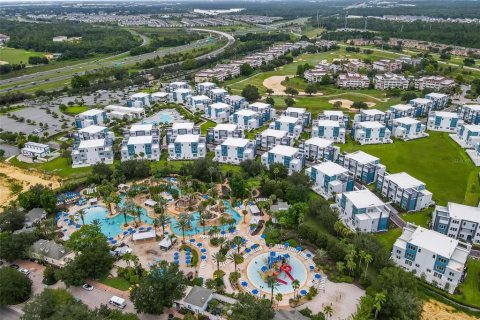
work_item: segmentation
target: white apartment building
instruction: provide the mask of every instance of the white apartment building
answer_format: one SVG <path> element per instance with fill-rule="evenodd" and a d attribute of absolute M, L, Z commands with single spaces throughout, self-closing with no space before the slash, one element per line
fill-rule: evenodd
<path fill-rule="evenodd" d="M 294 139 L 288 135 L 288 132 L 281 130 L 267 129 L 257 134 L 255 138 L 257 147 L 263 150 L 268 150 L 278 145 L 293 146 Z"/>
<path fill-rule="evenodd" d="M 245 109 L 248 107 L 248 103 L 244 97 L 243 96 L 235 95 L 228 95 L 224 97 L 224 102 L 228 104 L 232 107 L 234 111 L 238 111 L 240 109 Z"/>
<path fill-rule="evenodd" d="M 462 243 L 441 233 L 408 223 L 403 229 L 401 236 L 397 239 L 393 246 L 391 258 L 395 264 L 409 272 L 413 272 L 418 277 L 424 278 L 426 281 L 439 287 L 452 294 L 463 278 L 465 270 L 465 264 L 470 253 L 471 245 Z"/>
<path fill-rule="evenodd" d="M 386 72 L 390 73 L 401 70 L 403 64 L 399 61 L 395 60 L 381 59 L 383 60 L 374 61 L 372 65 L 372 70 L 377 70 L 382 72 Z"/>
<path fill-rule="evenodd" d="M 260 113 L 250 110 L 246 109 L 242 109 L 237 111 L 229 117 L 229 123 L 238 125 L 241 129 L 248 130 L 253 130 L 258 128 L 263 125 L 263 119 Z"/>
<path fill-rule="evenodd" d="M 150 98 L 151 100 L 151 102 L 158 103 L 165 103 L 169 101 L 170 94 L 166 92 L 156 92 L 152 93 Z"/>
<path fill-rule="evenodd" d="M 392 120 L 391 133 L 392 137 L 404 140 L 405 141 L 426 137 L 429 135 L 425 132 L 426 126 L 419 121 L 410 117 L 403 117 L 401 118 L 397 118 Z"/>
<path fill-rule="evenodd" d="M 480 105 L 463 105 L 460 109 L 460 110 L 459 114 L 461 119 L 465 121 L 467 123 L 476 125 L 480 124 Z"/>
<path fill-rule="evenodd" d="M 434 211 L 432 214 L 432 221 L 431 226 L 432 230 L 436 231 L 455 239 L 478 245 L 480 244 L 480 207 L 468 206 L 451 202 L 448 202 L 447 206 L 436 206 Z"/>
<path fill-rule="evenodd" d="M 172 93 L 173 92 L 176 90 L 181 89 L 190 89 L 188 82 L 182 81 L 178 81 L 176 82 L 172 82 L 170 83 L 165 86 L 166 92 Z"/>
<path fill-rule="evenodd" d="M 21 154 L 26 157 L 34 159 L 39 158 L 45 158 L 51 155 L 50 145 L 33 142 L 27 141 L 24 146 L 21 150 Z"/>
<path fill-rule="evenodd" d="M 433 204 L 432 197 L 432 193 L 426 189 L 426 184 L 404 172 L 393 174 L 389 174 L 385 172 L 379 175 L 377 180 L 376 187 L 377 190 L 381 191 L 382 195 L 396 204 L 406 211 L 416 211 L 421 210 Z"/>
<path fill-rule="evenodd" d="M 217 102 L 210 105 L 208 105 L 205 110 L 206 116 L 206 117 L 213 121 L 217 123 L 221 123 L 228 122 L 231 114 L 232 108 L 231 106 L 225 103 L 221 102 Z"/>
<path fill-rule="evenodd" d="M 242 138 L 227 138 L 223 143 L 215 148 L 215 156 L 213 160 L 223 163 L 238 164 L 246 160 L 254 160 L 256 155 L 256 149 L 254 141 Z"/>
<path fill-rule="evenodd" d="M 463 120 L 459 121 L 459 117 L 457 113 L 452 112 L 438 111 L 432 111 L 429 115 L 427 125 L 428 130 L 455 133 L 458 125 L 463 124 Z"/>
<path fill-rule="evenodd" d="M 79 129 L 84 128 L 91 125 L 105 125 L 108 121 L 107 112 L 103 110 L 99 109 L 91 109 L 76 115 L 75 120 L 76 128 Z"/>
<path fill-rule="evenodd" d="M 329 140 L 317 137 L 313 137 L 300 144 L 299 148 L 302 153 L 307 160 L 312 161 L 327 161 L 325 160 L 333 161 L 337 161 L 340 151 L 340 147 L 334 146 L 334 142 Z"/>
<path fill-rule="evenodd" d="M 413 117 L 418 117 L 427 116 L 432 108 L 433 104 L 433 101 L 429 99 L 421 98 L 416 98 L 409 101 L 409 104 L 414 108 Z"/>
<path fill-rule="evenodd" d="M 172 143 L 169 143 L 168 148 L 169 160 L 192 160 L 206 157 L 207 150 L 206 143 L 206 139 L 199 135 L 187 134 L 182 135 L 178 135 Z"/>
<path fill-rule="evenodd" d="M 317 137 L 332 141 L 338 143 L 345 143 L 345 129 L 339 121 L 329 120 L 314 120 L 312 126 L 311 133 L 311 137 Z"/>
<path fill-rule="evenodd" d="M 217 88 L 217 86 L 215 83 L 211 82 L 200 82 L 202 83 L 197 83 L 195 87 L 195 94 L 200 95 L 207 95 L 210 90 Z"/>
<path fill-rule="evenodd" d="M 386 118 L 389 119 L 399 118 L 406 117 L 413 117 L 414 115 L 414 107 L 408 104 L 400 104 L 392 106 L 391 106 L 387 112 L 386 113 Z"/>
<path fill-rule="evenodd" d="M 369 184 L 377 181 L 378 176 L 383 174 L 387 168 L 380 163 L 380 159 L 362 151 L 356 151 L 356 152 L 345 154 L 339 154 L 337 162 L 338 163 L 346 168 L 352 173 L 355 178 L 365 184 Z"/>
<path fill-rule="evenodd" d="M 167 129 L 166 132 L 166 137 L 167 145 L 175 140 L 177 136 L 182 135 L 188 134 L 195 135 L 200 135 L 201 129 L 198 125 L 197 127 L 193 122 L 176 122 L 172 124 L 172 127 Z"/>
<path fill-rule="evenodd" d="M 348 127 L 349 121 L 349 117 L 342 112 L 344 111 L 332 110 L 326 110 L 322 112 L 324 113 L 320 113 L 317 117 L 318 120 L 326 120 L 339 121 L 340 125 L 340 126 L 345 128 Z"/>
<path fill-rule="evenodd" d="M 261 161 L 268 169 L 270 165 L 277 163 L 282 165 L 288 169 L 290 175 L 293 172 L 299 172 L 303 169 L 304 165 L 304 158 L 299 149 L 293 147 L 281 145 L 277 145 L 261 156 Z"/>
<path fill-rule="evenodd" d="M 433 92 L 426 95 L 425 94 L 425 98 L 431 100 L 433 103 L 431 110 L 439 110 L 443 109 L 448 106 L 449 96 L 445 94 Z"/>
<path fill-rule="evenodd" d="M 374 76 L 374 85 L 375 89 L 380 90 L 385 90 L 389 89 L 398 88 L 404 90 L 408 89 L 409 83 L 408 79 L 407 79 L 402 75 L 390 73 L 387 73 L 383 74 L 378 74 Z"/>
<path fill-rule="evenodd" d="M 310 179 L 313 184 L 311 189 L 316 193 L 321 195 L 328 200 L 333 196 L 333 195 L 348 191 L 353 191 L 354 187 L 354 180 L 353 178 L 347 169 L 331 161 L 325 161 L 327 162 L 320 163 L 306 169 L 305 173 Z"/>
<path fill-rule="evenodd" d="M 330 73 L 327 69 L 323 68 L 312 68 L 314 69 L 310 69 L 304 72 L 304 78 L 310 83 L 316 83 L 322 81 L 323 77 L 329 74 Z"/>
<path fill-rule="evenodd" d="M 245 138 L 244 130 L 240 128 L 234 124 L 217 124 L 215 127 L 207 129 L 207 143 L 214 144 L 220 144 L 228 138 Z"/>
<path fill-rule="evenodd" d="M 125 130 L 121 148 L 121 160 L 124 161 L 138 159 L 155 160 L 159 160 L 161 155 L 160 138 L 160 131 L 154 124 L 134 124 L 129 130 Z"/>
<path fill-rule="evenodd" d="M 260 102 L 256 102 L 248 105 L 246 108 L 253 111 L 257 112 L 262 116 L 263 122 L 267 122 L 275 118 L 276 118 L 276 110 L 269 104 Z"/>
<path fill-rule="evenodd" d="M 356 114 L 354 117 L 354 123 L 361 122 L 368 122 L 366 121 L 372 122 L 372 121 L 384 123 L 388 120 L 385 112 L 375 109 L 367 109 L 365 110 L 360 110 L 360 113 Z"/>
<path fill-rule="evenodd" d="M 109 138 L 113 140 L 114 136 L 113 132 L 109 132 L 108 128 L 103 126 L 92 125 L 78 130 L 74 133 L 74 137 L 75 141 L 86 140 L 92 140 L 96 139 Z"/>
<path fill-rule="evenodd" d="M 222 88 L 215 88 L 208 91 L 207 94 L 209 96 L 213 103 L 223 102 L 224 97 L 228 95 L 228 91 Z"/>
<path fill-rule="evenodd" d="M 306 110 L 306 108 L 290 107 L 288 107 L 281 115 L 297 118 L 302 120 L 305 127 L 309 125 L 311 120 L 311 113 Z"/>
<path fill-rule="evenodd" d="M 455 141 L 463 148 L 474 148 L 480 140 L 480 125 L 474 125 L 458 124 L 456 132 L 454 135 L 450 135 L 454 141 Z"/>
<path fill-rule="evenodd" d="M 340 212 L 339 217 L 345 225 L 354 231 L 369 233 L 373 233 L 387 230 L 388 228 L 389 211 L 384 202 L 368 189 L 361 190 L 344 192 L 336 195 L 336 204 L 339 211 Z"/>
<path fill-rule="evenodd" d="M 170 101 L 176 103 L 182 104 L 186 104 L 188 100 L 188 97 L 192 95 L 193 93 L 194 92 L 190 89 L 182 88 L 178 89 L 177 89 L 171 92 Z"/>
<path fill-rule="evenodd" d="M 363 145 L 368 144 L 377 144 L 392 143 L 391 136 L 391 131 L 383 124 L 379 122 L 373 121 L 367 121 L 363 122 L 356 123 L 352 129 L 352 136 L 355 141 Z"/>
<path fill-rule="evenodd" d="M 151 104 L 151 96 L 149 93 L 139 92 L 140 93 L 136 93 L 129 96 L 130 100 L 134 102 L 138 102 L 140 104 L 134 106 L 137 107 L 145 107 L 145 106 L 149 107 Z M 133 106 L 135 105 L 130 105 Z"/>
<path fill-rule="evenodd" d="M 141 119 L 145 117 L 145 109 L 143 108 L 126 107 L 122 106 L 113 105 L 109 105 L 104 108 L 108 111 L 108 117 L 111 119 L 119 119 L 126 120 Z"/>
<path fill-rule="evenodd" d="M 112 164 L 114 160 L 114 154 L 112 145 L 113 141 L 110 139 L 96 139 L 92 140 L 82 140 L 78 142 L 80 143 L 74 145 L 72 152 L 72 167 L 75 168 L 89 166 L 99 163 Z"/>
<path fill-rule="evenodd" d="M 193 112 L 201 112 L 199 113 L 205 112 L 206 108 L 212 103 L 211 99 L 208 96 L 204 95 L 197 95 L 195 96 L 189 96 L 187 99 L 186 107 Z"/>
<path fill-rule="evenodd" d="M 452 88 L 456 85 L 455 81 L 441 76 L 429 76 L 425 77 L 422 77 L 418 79 L 415 79 L 415 89 L 419 90 L 428 89 L 432 89 L 438 91 L 444 89 Z"/>
<path fill-rule="evenodd" d="M 282 116 L 280 117 L 269 124 L 269 128 L 277 130 L 286 131 L 291 138 L 292 136 L 295 140 L 296 139 L 300 136 L 303 131 L 303 120 L 295 117 L 286 116 Z"/>
<path fill-rule="evenodd" d="M 361 75 L 357 73 L 348 73 L 346 74 L 340 74 L 338 77 L 337 82 L 337 86 L 341 88 L 352 89 L 364 88 L 368 88 L 370 84 L 370 82 L 369 78 L 365 75 Z"/>

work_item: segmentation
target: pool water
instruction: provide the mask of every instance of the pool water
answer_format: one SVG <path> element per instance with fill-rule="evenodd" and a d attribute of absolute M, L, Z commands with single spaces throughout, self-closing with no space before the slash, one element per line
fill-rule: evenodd
<path fill-rule="evenodd" d="M 147 124 L 152 124 L 169 123 L 167 124 L 173 123 L 173 116 L 171 111 L 167 110 L 163 110 L 145 119 L 142 123 Z"/>
<path fill-rule="evenodd" d="M 269 294 L 271 293 L 271 288 L 269 288 L 267 284 L 262 278 L 262 267 L 267 266 L 267 259 L 270 253 L 265 253 L 256 257 L 248 264 L 247 273 L 249 281 L 259 290 Z M 298 280 L 300 284 L 300 288 L 304 285 L 307 279 L 307 270 L 300 260 L 291 256 L 287 259 L 287 263 L 293 268 L 290 273 L 294 279 Z M 278 277 L 280 279 L 288 283 L 286 284 L 278 283 L 277 287 L 274 289 L 274 293 L 279 293 L 286 294 L 293 293 L 294 289 L 291 284 L 292 280 L 283 272 L 281 272 Z M 277 256 L 288 252 L 277 252 Z"/>

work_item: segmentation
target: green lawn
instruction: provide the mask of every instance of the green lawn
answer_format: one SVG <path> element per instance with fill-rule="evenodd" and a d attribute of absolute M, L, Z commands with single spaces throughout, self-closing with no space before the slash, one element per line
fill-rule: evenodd
<path fill-rule="evenodd" d="M 101 283 L 108 286 L 115 288 L 122 291 L 126 291 L 129 290 L 130 286 L 130 283 L 126 280 L 124 278 L 114 277 L 112 278 L 107 278 L 100 280 Z"/>
<path fill-rule="evenodd" d="M 207 130 L 212 127 L 215 127 L 217 124 L 214 122 L 209 120 L 206 120 L 201 126 L 201 134 L 205 135 L 206 133 L 207 135 Z"/>
<path fill-rule="evenodd" d="M 31 168 L 35 168 L 45 173 L 57 175 L 63 178 L 78 179 L 84 178 L 88 176 L 91 171 L 91 167 L 76 168 L 72 168 L 65 158 L 60 157 L 51 161 L 43 163 L 32 164 L 19 161 L 14 157 L 10 162 L 11 164 L 21 168 L 25 168 L 26 169 Z"/>
<path fill-rule="evenodd" d="M 480 307 L 480 260 L 470 259 L 467 262 L 467 276 L 464 282 L 457 288 L 459 293 L 453 296 L 458 300 L 464 302 L 468 304 L 473 305 Z"/>
<path fill-rule="evenodd" d="M 86 106 L 68 106 L 65 112 L 66 113 L 70 115 L 77 115 L 90 109 Z"/>
<path fill-rule="evenodd" d="M 480 191 L 478 178 L 479 169 L 475 167 L 464 151 L 449 137 L 447 133 L 431 132 L 429 137 L 405 142 L 396 140 L 393 144 L 371 145 L 361 146 L 350 141 L 341 146 L 342 151 L 351 152 L 361 150 L 380 158 L 382 164 L 386 165 L 388 172 L 393 173 L 405 171 L 414 177 L 426 183 L 427 189 L 433 193 L 433 198 L 441 205 L 445 205 L 448 201 L 477 206 L 480 195 Z"/>
<path fill-rule="evenodd" d="M 45 55 L 42 53 L 33 51 L 29 51 L 22 49 L 17 49 L 5 47 L 0 47 L 0 61 L 5 61 L 12 64 L 17 64 L 21 62 L 28 64 L 28 58 L 32 56 L 38 56 L 42 57 Z"/>
<path fill-rule="evenodd" d="M 418 212 L 405 213 L 401 215 L 402 219 L 406 221 L 423 227 L 428 228 L 428 223 L 431 217 L 431 213 L 433 212 L 433 208 L 428 208 Z"/>
<path fill-rule="evenodd" d="M 374 235 L 377 239 L 383 246 L 389 250 L 392 250 L 393 246 L 393 245 L 402 232 L 400 228 L 393 228 L 395 229 L 391 229 L 386 232 L 380 233 Z"/>

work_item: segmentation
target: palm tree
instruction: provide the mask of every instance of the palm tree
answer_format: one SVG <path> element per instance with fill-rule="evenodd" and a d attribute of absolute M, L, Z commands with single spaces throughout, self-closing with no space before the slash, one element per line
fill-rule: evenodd
<path fill-rule="evenodd" d="M 374 297 L 374 303 L 373 307 L 375 311 L 375 319 L 377 319 L 378 314 L 386 300 L 386 297 L 384 293 L 382 292 L 378 292 L 380 293 L 376 293 Z"/>
<path fill-rule="evenodd" d="M 300 282 L 296 279 L 294 279 L 291 284 L 293 289 L 294 289 L 294 298 L 296 297 L 298 288 L 300 287 Z"/>
<path fill-rule="evenodd" d="M 229 258 L 230 261 L 234 262 L 234 269 L 236 273 L 237 271 L 237 265 L 243 263 L 244 259 L 242 255 L 237 253 L 233 253 Z"/>
<path fill-rule="evenodd" d="M 362 260 L 364 260 L 365 256 L 368 253 L 363 250 L 360 250 L 358 254 L 359 258 L 360 258 L 359 261 L 359 266 L 360 268 L 362 264 Z"/>
<path fill-rule="evenodd" d="M 86 210 L 84 209 L 82 209 L 78 211 L 78 213 L 80 216 L 82 223 L 82 225 L 85 225 L 84 218 L 85 213 L 86 215 Z"/>
<path fill-rule="evenodd" d="M 206 231 L 206 222 L 207 214 L 202 210 L 201 209 L 199 216 L 199 222 L 200 224 L 203 228 L 203 235 L 205 235 Z"/>
<path fill-rule="evenodd" d="M 327 257 L 327 252 L 326 250 L 321 248 L 317 250 L 315 255 L 314 258 L 315 262 L 321 265 L 322 264 L 324 263 Z"/>
<path fill-rule="evenodd" d="M 323 312 L 326 318 L 327 319 L 332 316 L 333 312 L 333 308 L 331 304 L 327 304 L 329 305 L 325 305 L 323 309 Z"/>
<path fill-rule="evenodd" d="M 336 268 L 339 274 L 343 274 L 344 268 L 345 270 L 345 266 L 344 262 L 340 261 L 339 260 L 336 264 Z"/>
<path fill-rule="evenodd" d="M 283 299 L 283 295 L 281 293 L 277 293 L 275 296 L 275 300 L 277 301 L 277 308 L 279 304 Z"/>
<path fill-rule="evenodd" d="M 245 225 L 246 221 L 246 217 L 248 213 L 248 211 L 244 209 L 243 211 L 242 209 L 242 213 L 244 218 L 243 217 L 243 222 Z"/>
<path fill-rule="evenodd" d="M 211 179 L 211 183 L 213 183 L 213 175 L 217 172 L 217 168 L 216 168 L 212 166 L 211 166 L 207 168 L 207 170 L 209 174 Z"/>
<path fill-rule="evenodd" d="M 208 233 L 211 237 L 216 238 L 220 232 L 220 229 L 216 226 L 215 226 L 211 228 Z"/>
<path fill-rule="evenodd" d="M 367 253 L 364 257 L 364 260 L 366 264 L 364 276 L 365 280 L 367 276 L 368 267 L 370 262 L 371 263 L 373 260 L 373 259 L 372 255 L 368 254 Z"/>
<path fill-rule="evenodd" d="M 227 240 L 223 237 L 219 237 L 221 238 L 218 238 L 218 241 L 220 248 L 221 251 L 223 248 L 223 246 Z"/>
<path fill-rule="evenodd" d="M 132 209 L 132 213 L 134 216 L 138 218 L 139 224 L 143 223 L 142 222 L 141 218 L 142 212 L 141 208 L 137 205 L 134 205 Z"/>
<path fill-rule="evenodd" d="M 243 245 L 244 245 L 243 240 L 243 238 L 239 236 L 235 236 L 232 241 L 232 243 L 236 245 L 237 253 L 238 254 L 240 254 L 240 250 Z"/>
<path fill-rule="evenodd" d="M 128 224 L 127 220 L 128 206 L 126 203 L 121 209 L 121 213 L 123 214 L 124 220 L 124 225 L 126 226 Z"/>
<path fill-rule="evenodd" d="M 271 305 L 273 305 L 274 295 L 274 289 L 278 286 L 277 277 L 272 275 L 268 276 L 267 276 L 266 280 L 267 286 L 271 288 Z M 292 285 L 293 287 L 293 282 Z"/>
<path fill-rule="evenodd" d="M 220 250 L 212 255 L 212 256 L 213 261 L 217 264 L 217 271 L 219 271 L 220 267 L 220 263 L 226 261 L 226 257 Z"/>

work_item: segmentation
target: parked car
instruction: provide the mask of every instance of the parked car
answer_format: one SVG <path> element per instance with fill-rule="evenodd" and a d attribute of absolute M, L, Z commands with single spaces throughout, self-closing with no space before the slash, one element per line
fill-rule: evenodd
<path fill-rule="evenodd" d="M 82 285 L 82 287 L 83 289 L 88 291 L 92 291 L 94 288 L 93 286 L 88 284 L 86 284 Z"/>
<path fill-rule="evenodd" d="M 20 272 L 26 275 L 29 275 L 30 273 L 30 271 L 29 270 L 25 268 L 22 268 L 18 270 L 20 271 Z"/>

